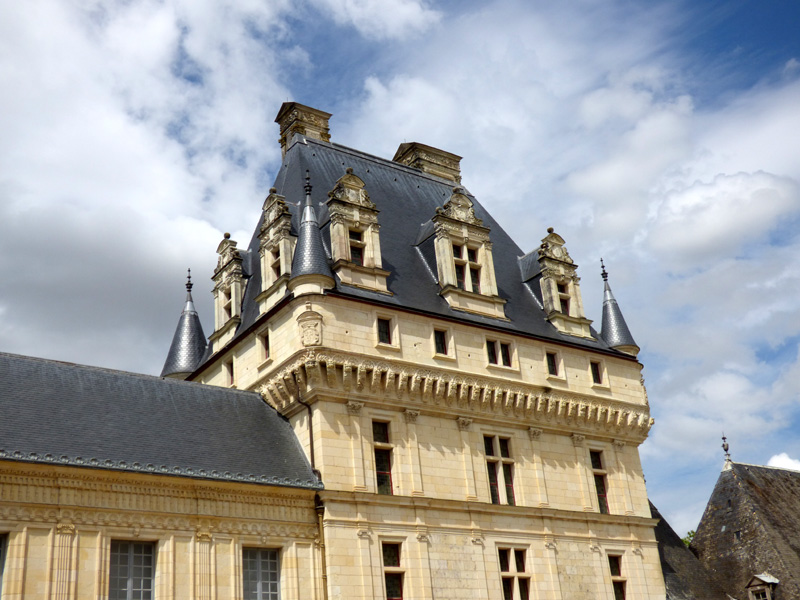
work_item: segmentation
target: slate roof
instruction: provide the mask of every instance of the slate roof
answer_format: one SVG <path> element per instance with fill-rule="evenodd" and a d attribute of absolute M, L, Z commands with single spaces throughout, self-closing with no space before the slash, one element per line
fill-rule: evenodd
<path fill-rule="evenodd" d="M 604 287 L 604 293 L 602 319 L 601 332 L 601 336 L 610 347 L 615 348 L 627 346 L 634 346 L 638 347 L 624 319 L 623 315 L 607 281 L 607 275 L 603 269 Z"/>
<path fill-rule="evenodd" d="M 333 274 L 330 268 L 328 256 L 323 245 L 321 233 L 311 198 L 312 186 L 310 182 L 310 177 L 307 173 L 305 189 L 306 197 L 296 247 L 293 258 L 291 272 L 291 278 L 313 274 L 326 276 L 333 280 Z"/>
<path fill-rule="evenodd" d="M 190 374 L 199 365 L 205 353 L 207 344 L 199 316 L 194 306 L 191 292 L 192 284 L 190 278 L 186 285 L 187 291 L 187 297 L 162 371 L 161 376 L 180 374 Z"/>
<path fill-rule="evenodd" d="M 464 190 L 474 204 L 475 215 L 489 228 L 499 296 L 507 300 L 505 308 L 508 321 L 453 310 L 439 294 L 435 259 L 427 242 L 431 219 L 453 193 L 454 183 L 410 167 L 329 142 L 297 136 L 286 152 L 283 163 L 274 183 L 277 193 L 284 195 L 292 212 L 292 232 L 295 236 L 300 229 L 300 214 L 304 201 L 304 177 L 308 169 L 313 183 L 311 197 L 321 229 L 327 258 L 331 256 L 327 194 L 349 166 L 365 183 L 365 189 L 379 211 L 380 237 L 383 268 L 391 272 L 386 281 L 392 296 L 368 291 L 337 283 L 329 293 L 412 310 L 483 326 L 613 353 L 624 358 L 632 358 L 615 350 L 595 332 L 596 341 L 562 334 L 546 320 L 538 284 L 539 264 L 523 252 L 473 195 Z M 242 252 L 246 289 L 243 297 L 242 320 L 231 343 L 235 343 L 255 322 L 259 315 L 255 299 L 261 290 L 258 233 L 262 225 L 259 221 L 247 250 Z M 534 234 L 525 244 L 532 248 L 539 247 L 540 237 Z"/>
<path fill-rule="evenodd" d="M 717 585 L 698 559 L 686 546 L 678 535 L 651 502 L 650 504 L 651 516 L 659 521 L 655 529 L 655 533 L 658 543 L 659 555 L 666 588 L 666 600 L 728 600 L 728 596 Z"/>
<path fill-rule="evenodd" d="M 696 533 L 692 547 L 709 570 L 717 574 L 721 585 L 734 597 L 747 597 L 744 589 L 751 577 L 760 573 L 767 573 L 780 581 L 773 596 L 777 600 L 800 598 L 800 472 L 786 469 L 729 462 L 720 474 Z"/>
<path fill-rule="evenodd" d="M 314 474 L 288 422 L 254 393 L 29 357 L 0 353 L 0 460 L 54 464 L 315 489 L 322 489 L 322 484 Z"/>

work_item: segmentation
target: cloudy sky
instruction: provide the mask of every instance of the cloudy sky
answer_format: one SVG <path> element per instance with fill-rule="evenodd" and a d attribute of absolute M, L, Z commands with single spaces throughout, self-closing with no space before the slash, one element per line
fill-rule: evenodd
<path fill-rule="evenodd" d="M 527 252 L 554 226 L 580 265 L 587 316 L 600 322 L 602 292 L 597 263 L 604 257 L 616 295 L 639 345 L 656 427 L 641 450 L 651 497 L 680 533 L 696 526 L 722 464 L 720 432 L 728 434 L 734 461 L 799 467 L 800 451 L 800 234 L 800 5 L 794 0 L 689 0 L 448 1 L 426 0 L 125 0 L 34 0 L 0 5 L 0 350 L 155 374 L 159 373 L 180 311 L 186 266 L 195 272 L 195 296 L 207 333 L 212 329 L 210 282 L 217 244 L 226 230 L 245 246 L 280 161 L 274 117 L 282 101 L 295 100 L 331 112 L 333 140 L 388 158 L 402 141 L 422 141 L 463 156 L 464 182 Z"/>

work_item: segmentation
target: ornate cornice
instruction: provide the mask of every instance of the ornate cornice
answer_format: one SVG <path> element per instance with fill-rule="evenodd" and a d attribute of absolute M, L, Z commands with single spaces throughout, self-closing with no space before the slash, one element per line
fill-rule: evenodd
<path fill-rule="evenodd" d="M 385 360 L 321 348 L 298 353 L 277 369 L 257 390 L 267 402 L 283 413 L 288 413 L 295 409 L 298 392 L 308 399 L 314 391 L 360 394 L 359 400 L 373 400 L 411 406 L 416 409 L 427 405 L 430 410 L 447 411 L 472 416 L 495 416 L 512 418 L 517 422 L 544 427 L 548 425 L 570 431 L 629 439 L 640 443 L 645 439 L 653 423 L 647 405 L 638 405 L 527 384 L 433 368 L 422 368 L 412 364 Z"/>

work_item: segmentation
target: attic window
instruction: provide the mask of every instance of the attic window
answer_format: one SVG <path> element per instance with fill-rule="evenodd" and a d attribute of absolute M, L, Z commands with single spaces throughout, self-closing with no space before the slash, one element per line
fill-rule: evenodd
<path fill-rule="evenodd" d="M 350 253 L 350 261 L 360 266 L 364 266 L 364 249 L 365 245 L 363 241 L 363 237 L 362 232 L 350 229 L 348 234 Z"/>
<path fill-rule="evenodd" d="M 456 276 L 456 286 L 460 289 L 477 293 L 481 293 L 480 275 L 481 271 L 481 266 L 478 261 L 478 250 L 464 245 L 453 244 L 454 267 Z"/>

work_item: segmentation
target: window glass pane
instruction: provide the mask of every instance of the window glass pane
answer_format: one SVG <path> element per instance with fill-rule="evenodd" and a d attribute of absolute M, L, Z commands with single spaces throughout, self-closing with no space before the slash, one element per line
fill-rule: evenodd
<path fill-rule="evenodd" d="M 600 368 L 600 364 L 596 362 L 590 362 L 593 382 L 596 384 L 602 384 L 602 377 Z"/>
<path fill-rule="evenodd" d="M 503 596 L 504 600 L 513 600 L 513 586 L 514 578 L 503 578 L 502 582 L 503 592 Z"/>
<path fill-rule="evenodd" d="M 497 358 L 496 345 L 494 341 L 487 341 L 487 350 L 488 362 L 491 364 L 497 364 Z"/>
<path fill-rule="evenodd" d="M 358 231 L 353 230 L 349 230 L 349 239 L 357 241 L 361 241 L 362 239 L 362 233 Z"/>
<path fill-rule="evenodd" d="M 480 268 L 469 268 L 470 274 L 472 291 L 476 293 L 480 293 Z"/>
<path fill-rule="evenodd" d="M 597 493 L 599 509 L 602 514 L 608 514 L 609 510 L 608 509 L 605 480 L 605 476 L 601 475 L 596 475 L 594 476 Z"/>
<path fill-rule="evenodd" d="M 487 456 L 495 456 L 494 445 L 494 438 L 491 436 L 484 436 L 484 451 Z"/>
<path fill-rule="evenodd" d="M 551 375 L 558 375 L 558 369 L 557 365 L 556 356 L 554 353 L 546 353 L 546 358 L 547 362 L 548 372 Z"/>
<path fill-rule="evenodd" d="M 563 314 L 569 315 L 569 299 L 565 298 L 560 298 L 560 309 Z"/>
<path fill-rule="evenodd" d="M 2 590 L 3 573 L 4 569 L 5 558 L 7 553 L 8 539 L 8 535 L 0 535 L 0 590 Z"/>
<path fill-rule="evenodd" d="M 383 443 L 389 443 L 389 424 L 385 422 L 373 421 L 372 424 L 373 434 L 373 438 L 374 442 Z"/>
<path fill-rule="evenodd" d="M 591 460 L 592 468 L 598 470 L 602 470 L 603 468 L 602 457 L 602 453 L 599 451 L 590 451 L 590 456 Z"/>
<path fill-rule="evenodd" d="M 278 551 L 273 549 L 243 548 L 243 596 L 245 600 L 278 600 L 279 594 L 279 582 Z"/>
<path fill-rule="evenodd" d="M 378 318 L 378 335 L 380 343 L 391 344 L 390 320 L 386 319 L 382 319 Z"/>
<path fill-rule="evenodd" d="M 383 543 L 382 548 L 384 567 L 400 567 L 400 544 L 390 543 Z"/>
<path fill-rule="evenodd" d="M 456 283 L 457 287 L 461 289 L 465 289 L 465 266 L 462 264 L 458 265 L 455 265 Z"/>
<path fill-rule="evenodd" d="M 462 253 L 463 251 L 462 246 L 455 244 L 453 244 L 453 255 L 455 259 L 461 259 L 462 257 Z"/>
<path fill-rule="evenodd" d="M 530 580 L 527 578 L 519 578 L 518 582 L 519 588 L 520 600 L 529 600 L 530 594 Z"/>
<path fill-rule="evenodd" d="M 610 556 L 608 557 L 610 572 L 611 575 L 617 577 L 621 576 L 621 556 Z"/>
<path fill-rule="evenodd" d="M 504 458 L 510 458 L 509 440 L 505 438 L 499 438 L 500 455 Z"/>
<path fill-rule="evenodd" d="M 468 261 L 470 262 L 477 263 L 477 250 L 475 249 L 469 248 L 467 249 Z"/>
<path fill-rule="evenodd" d="M 385 576 L 385 580 L 387 596 L 387 600 L 401 600 L 403 596 L 402 591 L 402 574 L 398 573 L 387 573 Z"/>
<path fill-rule="evenodd" d="M 499 494 L 498 487 L 498 479 L 496 466 L 496 462 L 488 462 L 487 465 L 488 474 L 490 489 L 491 502 L 494 504 L 500 504 Z"/>
<path fill-rule="evenodd" d="M 615 600 L 625 600 L 625 582 L 613 582 L 614 596 Z"/>
<path fill-rule="evenodd" d="M 516 571 L 520 573 L 525 572 L 525 550 L 515 550 L 514 553 L 515 557 L 515 561 Z"/>
<path fill-rule="evenodd" d="M 509 559 L 510 549 L 499 549 L 498 554 L 501 572 L 509 572 L 509 563 L 510 565 Z"/>
<path fill-rule="evenodd" d="M 515 505 L 513 482 L 513 465 L 505 463 L 507 464 L 503 464 L 503 472 L 505 485 L 507 505 Z"/>
<path fill-rule="evenodd" d="M 500 343 L 502 363 L 505 366 L 511 366 L 510 348 L 510 344 Z"/>
<path fill-rule="evenodd" d="M 435 350 L 436 353 L 446 355 L 447 351 L 446 332 L 439 330 L 434 330 Z"/>
<path fill-rule="evenodd" d="M 155 559 L 155 549 L 152 543 L 138 543 L 112 540 L 110 551 L 109 580 L 109 599 L 114 600 L 148 600 L 152 599 Z"/>
<path fill-rule="evenodd" d="M 375 449 L 377 493 L 385 495 L 393 495 L 391 475 L 391 450 L 385 449 Z"/>
<path fill-rule="evenodd" d="M 350 247 L 351 261 L 358 265 L 363 265 L 363 247 L 353 244 Z"/>

